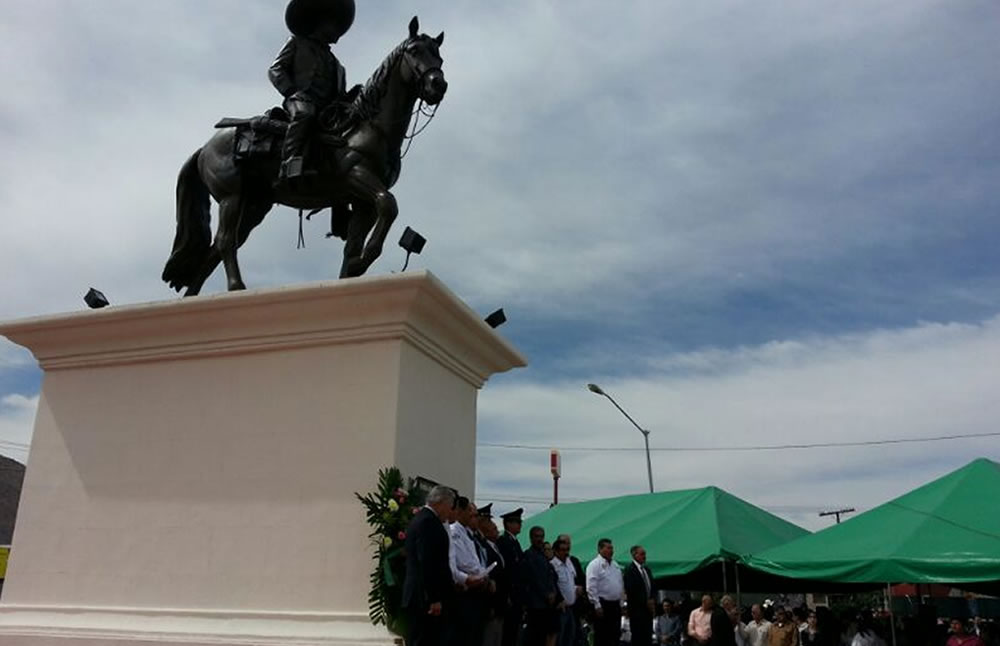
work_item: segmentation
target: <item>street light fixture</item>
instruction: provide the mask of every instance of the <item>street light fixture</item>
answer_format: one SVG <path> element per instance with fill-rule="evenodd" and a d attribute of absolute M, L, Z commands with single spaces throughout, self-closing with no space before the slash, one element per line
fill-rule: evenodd
<path fill-rule="evenodd" d="M 641 427 L 617 402 L 614 398 L 613 398 L 596 384 L 590 383 L 587 386 L 588 390 L 598 395 L 606 397 L 643 435 L 645 443 L 645 447 L 649 488 L 650 493 L 654 493 L 651 465 L 649 442 L 649 435 L 650 431 Z"/>

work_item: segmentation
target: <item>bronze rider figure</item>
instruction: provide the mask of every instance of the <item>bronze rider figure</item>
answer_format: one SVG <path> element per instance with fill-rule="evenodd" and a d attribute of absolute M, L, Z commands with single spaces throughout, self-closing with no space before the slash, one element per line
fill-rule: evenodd
<path fill-rule="evenodd" d="M 286 9 L 285 22 L 292 34 L 269 69 L 269 80 L 284 97 L 283 106 L 291 117 L 283 147 L 279 182 L 294 180 L 305 174 L 304 161 L 305 148 L 318 117 L 324 109 L 346 96 L 346 80 L 345 69 L 330 49 L 349 29 L 355 17 L 355 0 L 291 0 Z"/>

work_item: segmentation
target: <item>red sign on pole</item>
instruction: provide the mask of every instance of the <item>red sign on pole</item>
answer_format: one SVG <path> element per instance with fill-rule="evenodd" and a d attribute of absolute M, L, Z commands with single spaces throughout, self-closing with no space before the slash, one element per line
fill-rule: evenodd
<path fill-rule="evenodd" d="M 550 467 L 551 473 L 554 478 L 560 477 L 561 473 L 561 459 L 559 451 L 553 448 L 550 453 Z"/>

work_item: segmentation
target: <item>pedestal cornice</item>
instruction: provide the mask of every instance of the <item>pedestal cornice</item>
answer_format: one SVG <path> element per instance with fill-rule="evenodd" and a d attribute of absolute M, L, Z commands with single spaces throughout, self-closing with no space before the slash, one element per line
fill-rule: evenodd
<path fill-rule="evenodd" d="M 0 334 L 32 351 L 44 370 L 49 371 L 253 352 L 264 352 L 333 344 L 400 339 L 408 341 L 478 387 L 492 374 L 526 365 L 525 359 L 429 271 L 409 273 L 252 290 L 54 315 L 0 323 Z"/>

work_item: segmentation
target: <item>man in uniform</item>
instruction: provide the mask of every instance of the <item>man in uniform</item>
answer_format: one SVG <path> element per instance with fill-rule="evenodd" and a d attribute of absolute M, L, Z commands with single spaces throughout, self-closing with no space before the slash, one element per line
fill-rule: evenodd
<path fill-rule="evenodd" d="M 285 99 L 283 104 L 291 119 L 284 142 L 279 180 L 293 179 L 303 175 L 303 155 L 306 143 L 320 112 L 346 94 L 346 77 L 344 68 L 331 51 L 330 45 L 338 42 L 340 37 L 347 32 L 353 22 L 355 11 L 355 0 L 292 0 L 286 8 L 285 21 L 292 34 L 269 69 L 269 79 Z"/>
<path fill-rule="evenodd" d="M 523 616 L 523 603 L 521 597 L 520 566 L 523 559 L 523 551 L 516 537 L 521 532 L 523 508 L 519 508 L 501 515 L 504 528 L 504 532 L 497 542 L 509 576 L 510 584 L 510 600 L 504 621 L 503 634 L 503 646 L 516 646 L 519 642 Z"/>
<path fill-rule="evenodd" d="M 489 572 L 490 579 L 493 583 L 494 589 L 488 600 L 487 620 L 482 642 L 483 646 L 501 646 L 503 630 L 503 624 L 510 598 L 509 572 L 505 566 L 504 559 L 496 543 L 499 533 L 496 525 L 492 520 L 492 503 L 479 509 L 479 528 L 487 554 L 487 568 L 493 568 Z"/>

